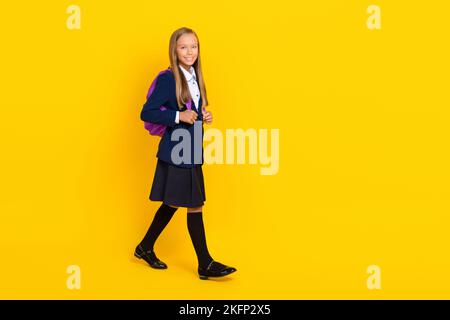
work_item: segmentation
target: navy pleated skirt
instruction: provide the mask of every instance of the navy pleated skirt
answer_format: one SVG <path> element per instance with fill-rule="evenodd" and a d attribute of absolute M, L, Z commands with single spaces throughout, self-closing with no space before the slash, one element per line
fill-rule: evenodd
<path fill-rule="evenodd" d="M 177 167 L 159 159 L 158 159 L 155 172 L 150 194 L 149 199 L 153 201 L 161 201 L 168 205 L 183 207 L 198 207 L 203 205 L 206 200 L 204 181 L 204 179 L 201 165 L 190 168 Z"/>

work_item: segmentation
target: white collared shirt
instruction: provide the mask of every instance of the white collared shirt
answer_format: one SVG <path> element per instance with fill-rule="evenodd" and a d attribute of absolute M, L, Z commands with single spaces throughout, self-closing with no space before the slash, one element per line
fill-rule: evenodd
<path fill-rule="evenodd" d="M 185 70 L 181 65 L 179 66 L 183 73 L 186 79 L 189 88 L 190 94 L 192 98 L 195 105 L 195 109 L 196 109 L 198 114 L 198 108 L 200 97 L 200 92 L 196 77 L 195 69 L 191 66 L 189 71 Z M 175 122 L 179 124 L 179 111 L 177 111 L 176 116 Z"/>

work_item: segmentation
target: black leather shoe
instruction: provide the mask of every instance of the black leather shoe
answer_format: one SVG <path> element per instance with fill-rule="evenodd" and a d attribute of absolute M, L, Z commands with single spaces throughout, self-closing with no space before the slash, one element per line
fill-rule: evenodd
<path fill-rule="evenodd" d="M 144 251 L 146 250 L 144 250 L 141 245 L 138 245 L 136 249 L 134 254 L 138 259 L 142 259 L 146 261 L 152 268 L 159 269 L 167 269 L 167 265 L 163 262 L 157 258 L 153 250 Z"/>
<path fill-rule="evenodd" d="M 228 275 L 237 271 L 236 268 L 224 265 L 220 263 L 213 260 L 206 268 L 198 267 L 198 272 L 200 279 L 205 280 L 207 280 L 209 276 L 210 277 L 222 277 Z"/>

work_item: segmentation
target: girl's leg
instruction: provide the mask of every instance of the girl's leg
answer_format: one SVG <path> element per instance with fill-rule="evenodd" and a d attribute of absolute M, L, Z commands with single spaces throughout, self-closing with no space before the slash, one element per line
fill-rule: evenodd
<path fill-rule="evenodd" d="M 152 250 L 155 243 L 160 234 L 164 229 L 170 221 L 177 209 L 177 207 L 170 206 L 163 203 L 159 208 L 156 213 L 150 226 L 145 236 L 140 244 L 142 248 L 146 251 Z"/>
<path fill-rule="evenodd" d="M 199 206 L 201 207 L 189 208 L 187 208 L 187 211 L 188 213 L 193 212 L 202 212 L 202 210 L 203 206 Z"/>
<path fill-rule="evenodd" d="M 208 277 L 223 277 L 236 271 L 236 268 L 228 266 L 213 260 L 209 253 L 207 248 L 206 239 L 202 215 L 202 207 L 198 207 L 196 208 L 188 208 L 187 218 L 188 228 L 198 259 L 198 272 L 201 279 L 208 279 Z"/>
<path fill-rule="evenodd" d="M 205 233 L 202 214 L 202 207 L 197 207 L 195 208 L 187 208 L 187 223 L 190 236 L 195 249 L 198 260 L 199 267 L 206 268 L 211 262 L 213 260 L 209 253 L 207 246 Z"/>

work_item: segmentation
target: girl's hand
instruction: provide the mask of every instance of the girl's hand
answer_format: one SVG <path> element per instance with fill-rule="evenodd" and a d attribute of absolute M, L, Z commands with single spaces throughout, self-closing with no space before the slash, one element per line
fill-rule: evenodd
<path fill-rule="evenodd" d="M 202 108 L 202 110 L 203 120 L 204 120 L 206 124 L 211 124 L 213 119 L 212 117 L 212 113 L 208 111 L 204 108 Z"/>
<path fill-rule="evenodd" d="M 197 116 L 198 116 L 196 112 L 192 110 L 185 110 L 187 111 L 180 112 L 179 115 L 179 119 L 182 123 L 183 122 L 191 124 L 194 124 L 195 120 L 197 120 Z"/>

